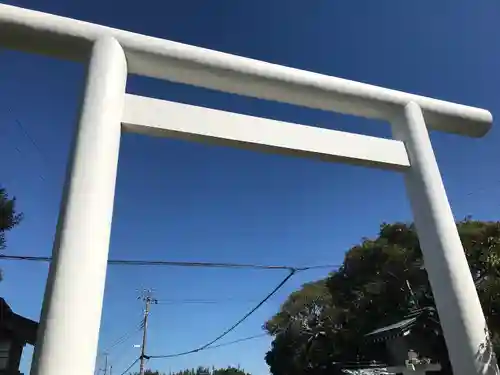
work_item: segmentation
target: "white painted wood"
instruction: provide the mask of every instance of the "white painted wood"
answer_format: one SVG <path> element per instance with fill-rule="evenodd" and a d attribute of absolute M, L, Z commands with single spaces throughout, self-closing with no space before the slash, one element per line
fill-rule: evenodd
<path fill-rule="evenodd" d="M 90 375 L 94 372 L 106 274 L 121 131 L 121 120 L 127 74 L 127 67 L 124 53 L 118 42 L 110 37 L 96 41 L 91 57 L 82 107 L 74 147 L 63 196 L 51 262 L 31 371 L 32 375 Z"/>
<path fill-rule="evenodd" d="M 127 94 L 122 121 L 125 131 L 149 135 L 176 138 L 213 143 L 289 155 L 310 157 L 327 161 L 341 162 L 389 169 L 402 170 L 409 167 L 408 157 L 403 142 L 392 140 L 278 121 L 195 106 Z"/>
<path fill-rule="evenodd" d="M 7 5 L 0 3 L 0 45 L 17 49 L 47 54 L 58 57 L 85 60 L 93 42 L 103 36 L 112 36 L 117 39 L 125 50 L 130 73 L 190 84 L 233 93 L 331 111 L 391 121 L 410 100 L 418 104 L 423 110 L 430 128 L 476 137 L 484 135 L 491 128 L 492 116 L 488 111 L 348 80 L 282 66 L 152 37 Z"/>

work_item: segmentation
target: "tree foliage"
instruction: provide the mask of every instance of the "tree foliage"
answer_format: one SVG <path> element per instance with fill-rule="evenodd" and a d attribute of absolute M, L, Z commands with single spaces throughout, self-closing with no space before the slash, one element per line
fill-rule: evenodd
<path fill-rule="evenodd" d="M 16 202 L 15 198 L 10 198 L 7 192 L 4 188 L 0 188 L 0 249 L 4 249 L 6 245 L 6 240 L 5 236 L 6 232 L 12 229 L 19 224 L 22 219 L 22 214 L 16 212 Z"/>
<path fill-rule="evenodd" d="M 12 229 L 21 222 L 22 218 L 22 214 L 16 211 L 16 202 L 15 198 L 10 198 L 7 192 L 4 188 L 0 188 L 0 250 L 5 249 L 6 245 L 6 233 Z M 0 281 L 2 278 L 2 274 L 0 270 Z"/>
<path fill-rule="evenodd" d="M 340 374 L 340 364 L 377 359 L 378 353 L 363 350 L 363 336 L 370 331 L 403 319 L 410 312 L 423 307 L 434 307 L 434 301 L 424 265 L 414 225 L 400 223 L 382 225 L 378 237 L 374 239 L 365 239 L 346 253 L 342 266 L 326 279 L 304 285 L 301 290 L 291 294 L 278 313 L 263 326 L 274 338 L 271 349 L 265 357 L 273 375 L 292 375 L 305 373 L 318 374 Z M 499 352 L 500 332 L 500 222 L 488 222 L 474 221 L 468 218 L 457 224 L 469 264 L 487 320 L 495 350 Z M 429 357 L 449 367 L 449 363 L 445 344 L 441 333 L 428 333 Z"/>
<path fill-rule="evenodd" d="M 251 375 L 238 367 L 231 367 L 230 365 L 230 367 L 218 369 L 213 369 L 211 373 L 211 375 Z"/>
<path fill-rule="evenodd" d="M 234 367 L 230 366 L 225 368 L 210 368 L 201 366 L 196 368 L 182 370 L 177 372 L 170 372 L 169 375 L 250 375 L 243 370 L 238 367 Z M 158 371 L 146 370 L 144 375 L 166 375 L 165 373 L 161 373 Z M 132 375 L 139 375 L 139 373 L 136 373 Z"/>

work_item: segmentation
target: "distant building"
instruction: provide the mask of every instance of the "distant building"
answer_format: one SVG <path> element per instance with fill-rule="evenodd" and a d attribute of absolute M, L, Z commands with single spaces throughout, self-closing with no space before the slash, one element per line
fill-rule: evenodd
<path fill-rule="evenodd" d="M 10 307 L 3 298 L 0 298 L 0 375 L 24 375 L 19 372 L 19 365 L 23 349 L 26 344 L 35 345 L 36 338 L 38 327 L 38 323 L 14 313 Z"/>
<path fill-rule="evenodd" d="M 415 311 L 408 315 L 402 320 L 387 326 L 379 328 L 365 335 L 367 347 L 375 357 L 379 357 L 383 362 L 387 364 L 387 371 L 393 373 L 407 375 L 419 375 L 442 374 L 442 367 L 440 363 L 433 362 L 429 359 L 434 357 L 437 352 L 443 352 L 445 346 L 436 310 L 433 308 L 426 308 Z"/>

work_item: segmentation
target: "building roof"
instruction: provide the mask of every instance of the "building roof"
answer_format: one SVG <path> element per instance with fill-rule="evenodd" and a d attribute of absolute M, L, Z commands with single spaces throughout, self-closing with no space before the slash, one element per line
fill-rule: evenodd
<path fill-rule="evenodd" d="M 377 329 L 365 335 L 365 337 L 368 341 L 375 342 L 381 342 L 396 338 L 397 337 L 404 336 L 410 333 L 412 328 L 422 320 L 427 318 L 435 313 L 435 309 L 431 308 L 422 308 L 424 309 L 417 310 L 407 315 L 404 319 L 390 325 L 385 326 Z"/>
<path fill-rule="evenodd" d="M 24 317 L 13 312 L 11 308 L 3 298 L 0 298 L 0 331 L 6 331 L 10 333 L 15 337 L 31 345 L 35 345 L 38 328 L 38 323 L 30 319 Z"/>

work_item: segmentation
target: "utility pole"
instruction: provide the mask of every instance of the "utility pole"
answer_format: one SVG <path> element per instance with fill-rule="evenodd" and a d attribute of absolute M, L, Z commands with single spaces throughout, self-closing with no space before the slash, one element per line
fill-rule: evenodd
<path fill-rule="evenodd" d="M 147 334 L 148 320 L 150 309 L 150 304 L 157 304 L 158 301 L 152 297 L 152 290 L 144 290 L 141 296 L 137 298 L 142 300 L 145 304 L 144 316 L 143 321 L 143 335 L 141 348 L 140 363 L 140 375 L 144 375 L 145 369 L 145 360 L 148 358 L 145 354 L 147 338 Z"/>
<path fill-rule="evenodd" d="M 104 375 L 107 375 L 108 365 L 108 353 L 103 354 L 105 355 L 105 362 L 104 371 Z"/>

